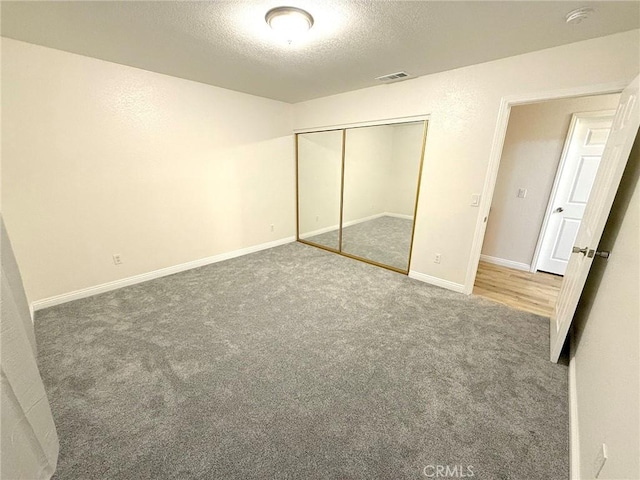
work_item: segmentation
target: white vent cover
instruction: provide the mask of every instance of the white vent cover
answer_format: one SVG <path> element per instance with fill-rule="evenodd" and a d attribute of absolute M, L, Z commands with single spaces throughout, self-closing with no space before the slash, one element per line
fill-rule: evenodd
<path fill-rule="evenodd" d="M 398 72 L 381 76 L 376 78 L 376 80 L 386 83 L 394 82 L 409 78 L 409 74 L 403 71 L 399 72 Z"/>

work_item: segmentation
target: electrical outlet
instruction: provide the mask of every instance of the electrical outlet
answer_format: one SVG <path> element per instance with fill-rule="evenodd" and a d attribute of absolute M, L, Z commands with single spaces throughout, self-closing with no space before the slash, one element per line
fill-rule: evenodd
<path fill-rule="evenodd" d="M 520 198 L 525 198 L 527 194 L 527 189 L 525 188 L 519 188 L 518 190 L 517 197 Z"/>
<path fill-rule="evenodd" d="M 439 264 L 441 263 L 441 254 L 437 253 L 434 257 L 434 263 Z"/>
<path fill-rule="evenodd" d="M 597 450 L 596 456 L 593 462 L 593 468 L 594 478 L 598 478 L 607 459 L 607 451 L 606 444 L 603 443 L 598 451 Z"/>
<path fill-rule="evenodd" d="M 319 222 L 319 216 L 316 216 L 316 222 Z"/>
<path fill-rule="evenodd" d="M 114 254 L 113 257 L 113 261 L 115 265 L 121 265 L 122 263 L 122 259 L 121 254 Z"/>
<path fill-rule="evenodd" d="M 480 204 L 480 199 L 481 195 L 479 194 L 473 194 L 471 198 L 471 202 L 470 205 L 474 207 L 478 207 Z"/>
<path fill-rule="evenodd" d="M 271 232 L 274 232 L 274 224 L 271 224 L 270 227 Z"/>

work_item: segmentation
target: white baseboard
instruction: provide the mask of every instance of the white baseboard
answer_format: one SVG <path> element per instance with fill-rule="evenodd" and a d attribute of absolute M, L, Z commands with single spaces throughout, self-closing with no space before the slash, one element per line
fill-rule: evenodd
<path fill-rule="evenodd" d="M 33 303 L 30 303 L 29 306 L 30 317 L 33 324 L 35 315 L 34 307 Z"/>
<path fill-rule="evenodd" d="M 333 231 L 335 231 L 339 229 L 338 225 L 333 225 L 331 226 L 330 226 L 319 229 L 303 234 L 300 235 L 300 238 L 304 240 L 314 236 L 319 235 Z"/>
<path fill-rule="evenodd" d="M 282 239 L 224 253 L 153 271 L 114 281 L 31 302 L 31 311 L 36 311 L 65 303 L 99 294 L 173 274 L 211 264 L 271 248 L 293 242 L 295 241 L 295 237 L 287 237 Z"/>
<path fill-rule="evenodd" d="M 413 220 L 413 216 L 411 215 L 402 214 L 396 213 L 386 212 L 382 215 L 391 217 L 404 219 L 409 220 Z"/>
<path fill-rule="evenodd" d="M 346 222 L 343 223 L 343 228 L 373 220 L 379 218 L 380 218 L 386 215 L 386 213 L 378 213 L 380 214 L 375 214 L 370 216 L 357 219 Z"/>
<path fill-rule="evenodd" d="M 344 222 L 343 227 L 344 228 L 375 219 L 386 216 L 397 218 L 400 218 L 408 220 L 413 220 L 413 216 L 409 215 L 394 213 L 386 212 L 376 214 L 358 219 Z M 339 225 L 335 224 L 330 226 L 319 229 L 300 235 L 300 239 L 307 239 L 311 237 L 332 231 L 335 231 L 339 229 Z"/>
<path fill-rule="evenodd" d="M 456 283 L 436 277 L 415 271 L 411 270 L 408 275 L 410 278 L 425 282 L 426 283 L 440 287 L 460 293 L 463 293 L 464 285 Z"/>
<path fill-rule="evenodd" d="M 339 226 L 340 225 L 336 224 L 331 226 L 323 228 L 300 235 L 300 239 L 306 239 L 316 235 L 318 235 L 332 231 L 339 230 Z M 377 214 L 343 223 L 343 228 L 379 218 L 388 214 L 385 213 Z"/>
<path fill-rule="evenodd" d="M 569 414 L 570 428 L 569 432 L 570 452 L 570 480 L 580 480 L 580 445 L 579 440 L 578 409 L 576 383 L 575 348 L 575 341 L 573 329 L 570 334 L 570 347 L 568 372 L 569 400 Z"/>
<path fill-rule="evenodd" d="M 486 255 L 481 254 L 480 259 L 482 261 L 493 264 L 509 268 L 526 271 L 530 271 L 532 265 L 523 263 Z"/>

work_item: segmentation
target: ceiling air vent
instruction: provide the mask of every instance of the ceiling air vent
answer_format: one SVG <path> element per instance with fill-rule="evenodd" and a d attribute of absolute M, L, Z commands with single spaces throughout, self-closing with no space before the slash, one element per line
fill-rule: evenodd
<path fill-rule="evenodd" d="M 376 80 L 386 83 L 394 82 L 409 78 L 409 74 L 405 72 L 398 72 L 394 73 L 382 76 L 376 78 Z"/>

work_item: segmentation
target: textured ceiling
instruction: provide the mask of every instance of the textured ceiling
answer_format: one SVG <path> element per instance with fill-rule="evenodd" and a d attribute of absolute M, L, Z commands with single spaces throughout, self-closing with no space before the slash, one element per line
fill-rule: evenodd
<path fill-rule="evenodd" d="M 1 31 L 3 36 L 114 62 L 288 102 L 296 102 L 379 84 L 374 77 L 402 70 L 418 76 L 638 28 L 640 24 L 640 3 L 608 1 L 595 2 L 531 1 L 491 2 L 477 1 L 467 2 L 308 0 L 232 1 L 190 2 L 81 1 L 77 2 L 2 2 Z M 315 24 L 304 41 L 290 46 L 277 40 L 264 21 L 266 10 L 278 5 L 294 5 L 308 10 L 315 17 Z M 566 25 L 565 16 L 568 11 L 586 5 L 593 7 L 596 14 L 578 25 Z"/>

